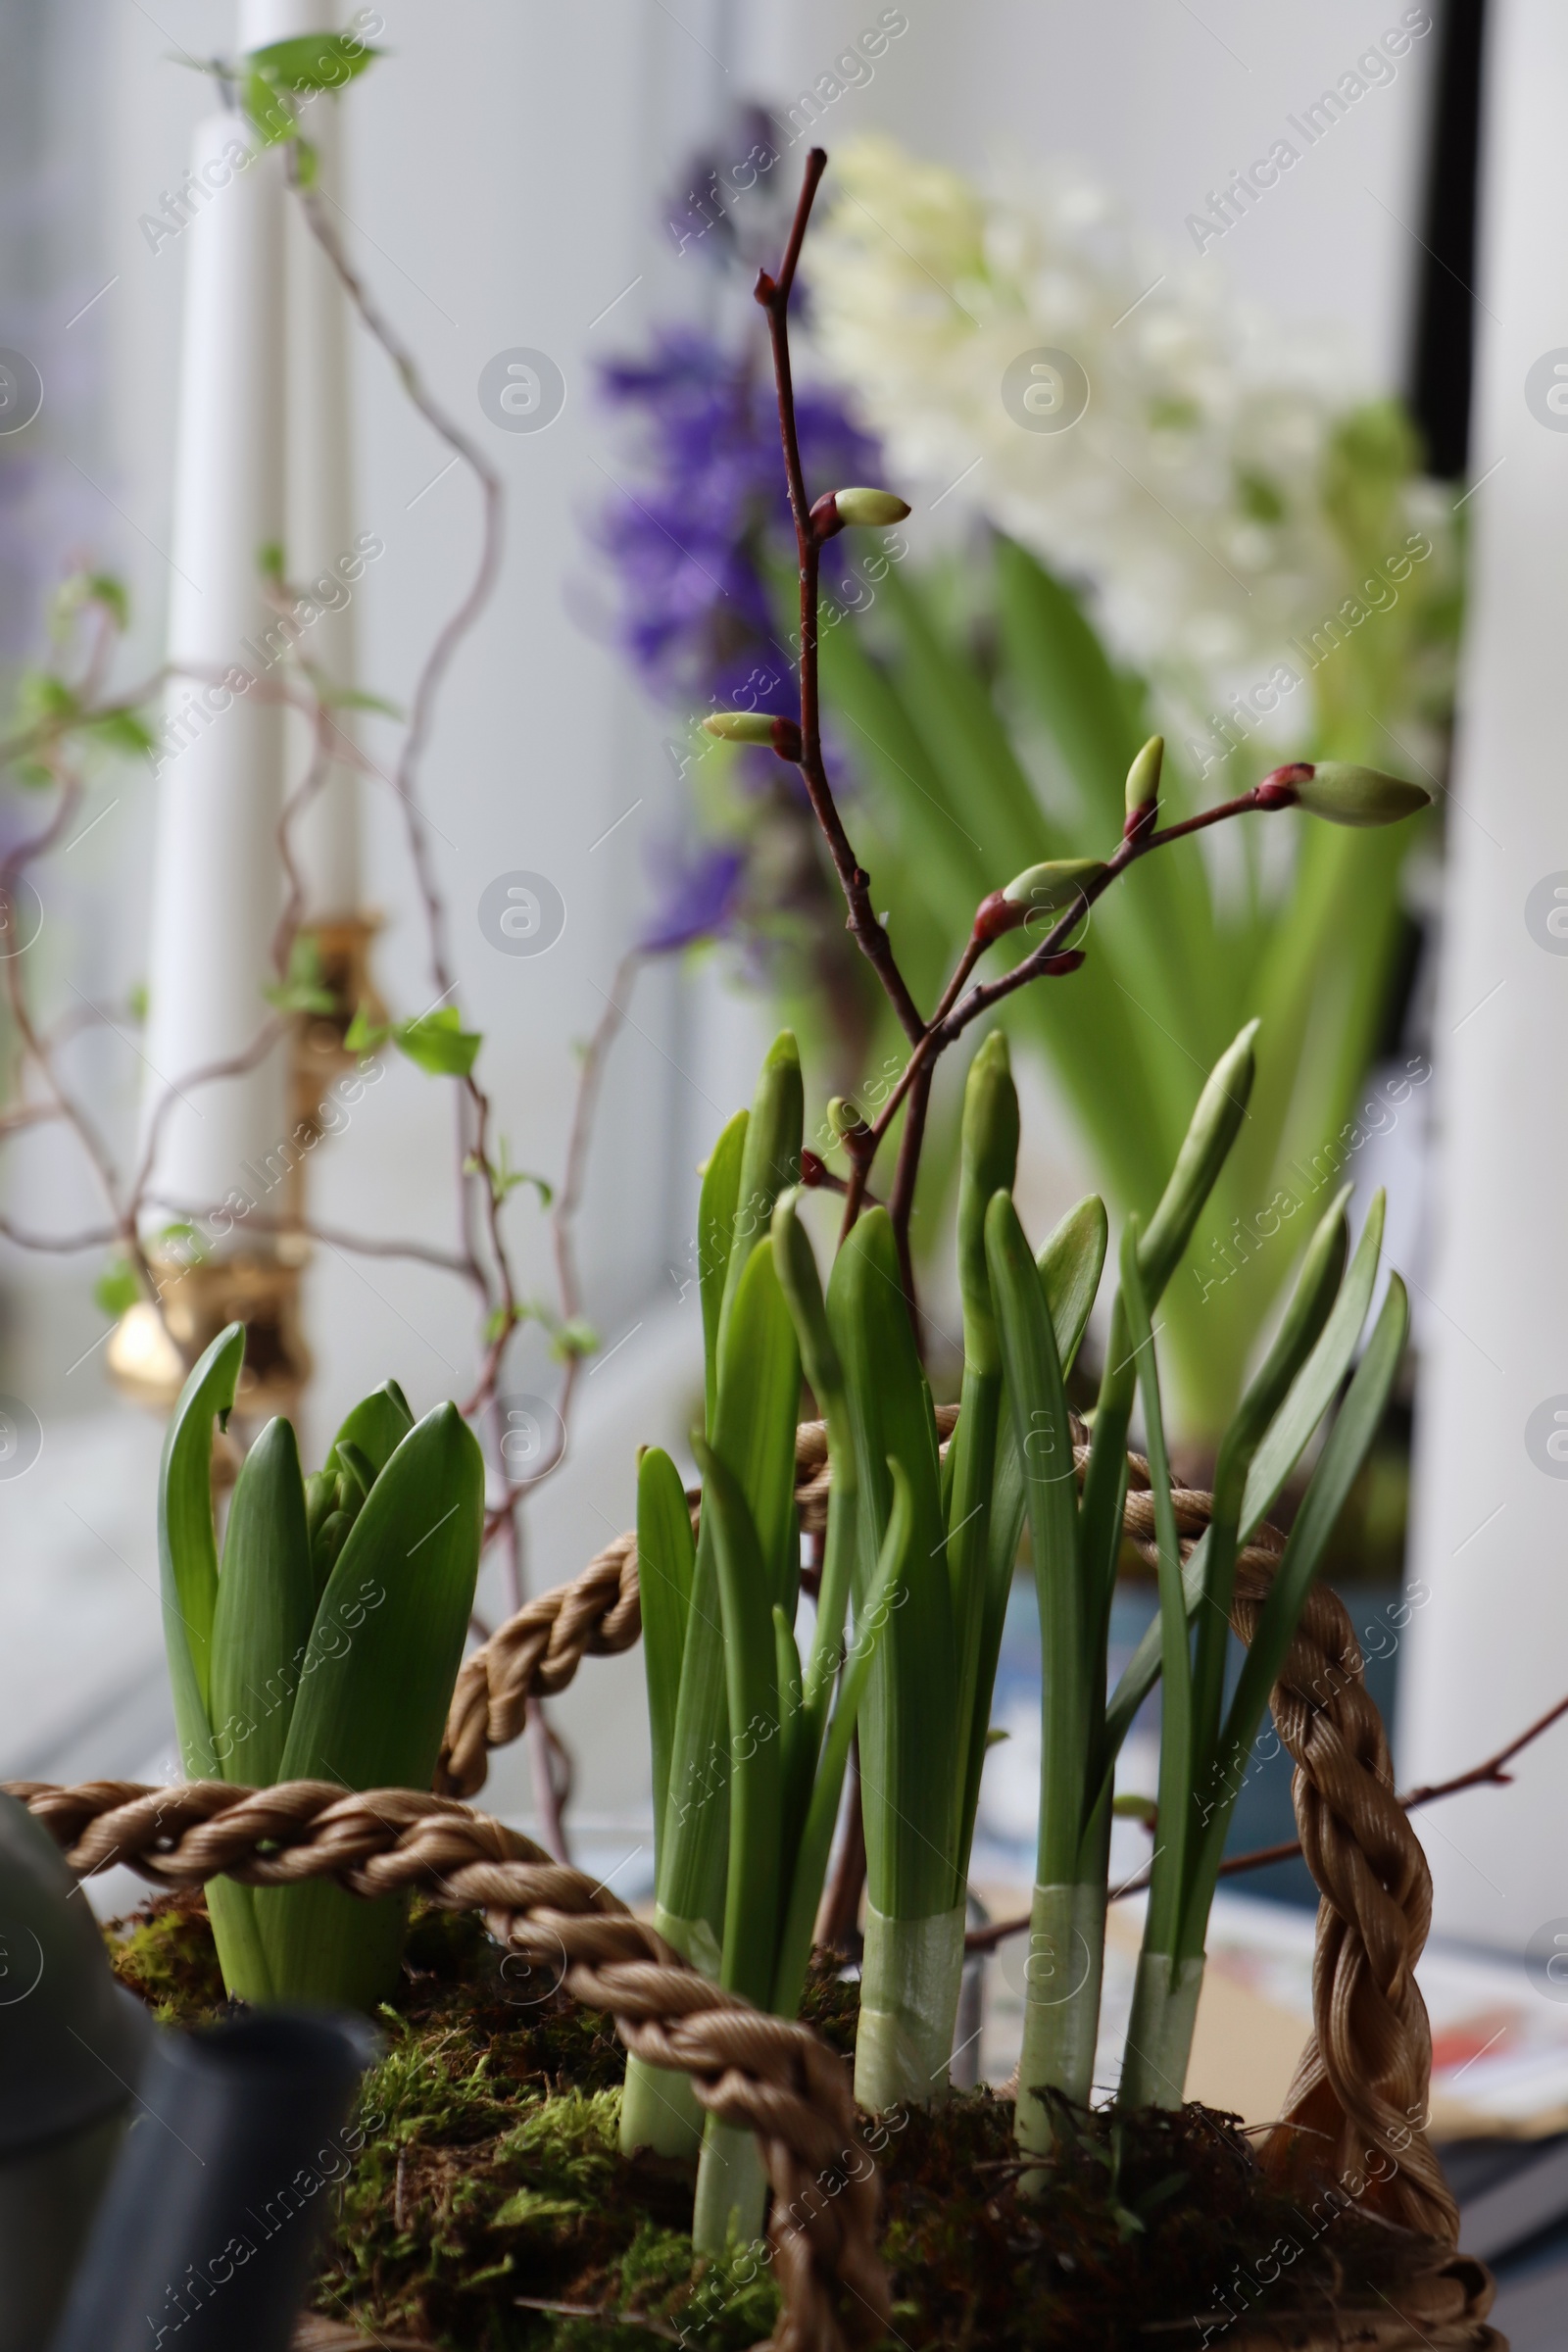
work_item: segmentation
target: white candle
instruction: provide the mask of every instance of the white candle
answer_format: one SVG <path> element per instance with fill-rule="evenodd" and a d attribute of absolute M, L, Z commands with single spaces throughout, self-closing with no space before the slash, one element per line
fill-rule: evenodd
<path fill-rule="evenodd" d="M 320 588 L 300 651 L 336 686 L 357 684 L 359 585 L 343 578 L 344 561 L 353 557 L 354 493 L 349 347 L 351 324 L 346 296 L 296 205 L 289 204 L 284 242 L 287 333 L 286 552 L 290 578 L 304 588 Z M 357 915 L 361 910 L 358 777 L 352 765 L 338 761 L 290 828 L 291 852 L 305 887 L 305 914 L 316 920 Z M 338 30 L 343 20 L 324 0 L 241 0 L 240 40 L 246 52 L 318 31 Z M 341 102 L 334 93 L 320 93 L 303 106 L 303 132 L 317 153 L 319 184 L 328 200 L 338 196 L 342 182 Z M 304 774 L 312 751 L 307 721 L 291 716 L 287 731 L 287 774 L 292 785 Z M 352 744 L 356 721 L 344 710 L 335 723 Z"/>
<path fill-rule="evenodd" d="M 260 552 L 281 538 L 283 514 L 282 174 L 275 151 L 235 166 L 250 151 L 241 119 L 224 111 L 197 127 L 188 190 L 206 189 L 181 236 L 187 255 L 173 514 L 170 662 L 202 674 L 172 680 L 160 758 L 143 1124 L 166 1102 L 152 1190 L 166 1200 L 204 1210 L 236 1196 L 257 1201 L 286 1133 L 284 1048 L 242 1075 L 194 1089 L 186 1083 L 199 1069 L 243 1054 L 270 1015 L 262 988 L 272 976 L 270 947 L 281 905 L 282 711 L 254 689 L 239 693 L 211 679 L 263 671 L 270 613 L 264 595 Z M 243 1246 L 245 1228 L 213 1235 L 216 1251 Z M 155 1232 L 169 1211 L 150 1206 L 145 1226 Z"/>

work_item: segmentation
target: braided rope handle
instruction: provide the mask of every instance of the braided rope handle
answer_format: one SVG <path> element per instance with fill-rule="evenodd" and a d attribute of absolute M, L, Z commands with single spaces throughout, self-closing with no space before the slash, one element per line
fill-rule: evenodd
<path fill-rule="evenodd" d="M 781 2352 L 842 2352 L 874 2341 L 889 2318 L 888 2286 L 875 2247 L 878 2190 L 843 2063 L 807 2026 L 765 2015 L 709 1983 L 608 1891 L 458 1799 L 483 1786 L 488 1751 L 521 1733 L 529 1697 L 555 1694 L 571 1681 L 583 1656 L 626 1651 L 641 1636 L 635 1537 L 623 1535 L 569 1584 L 533 1599 L 464 1663 L 455 1691 L 434 1795 L 397 1789 L 347 1795 L 333 1784 L 295 1783 L 258 1791 L 210 1783 L 163 1790 L 106 1782 L 67 1789 L 11 1783 L 82 1877 L 122 1861 L 170 1888 L 224 1875 L 262 1886 L 327 1876 L 364 1897 L 419 1889 L 444 1909 L 480 1908 L 493 1935 L 583 2003 L 609 2011 L 626 2047 L 649 2062 L 689 2072 L 705 2108 L 759 2136 L 773 2190 L 770 2233 L 784 2303 L 774 2342 Z M 1424 2132 L 1432 2040 L 1414 1971 L 1430 1926 L 1431 1885 L 1424 1854 L 1396 1797 L 1389 1747 L 1345 1607 L 1326 1586 L 1314 1586 L 1271 1700 L 1278 1732 L 1295 1764 L 1294 1797 L 1304 1852 L 1321 1891 L 1313 1980 L 1314 2028 L 1263 2161 L 1282 2180 L 1338 2171 L 1368 2208 L 1447 2246 L 1456 2242 L 1457 2211 Z M 1233 1624 L 1250 1641 L 1285 1544 L 1267 1525 L 1239 1553 Z M 806 1530 L 825 1524 L 829 1470 L 823 1427 L 809 1423 L 798 1431 L 796 1501 Z M 1130 1455 L 1123 1536 L 1152 1564 L 1155 1525 L 1147 1462 Z M 1208 1524 L 1211 1496 L 1180 1488 L 1172 1495 L 1185 1554 Z M 944 1438 L 957 1417 L 951 1406 L 938 1412 Z M 1088 1445 L 1074 1445 L 1081 1476 Z"/>
<path fill-rule="evenodd" d="M 298 1782 L 256 1790 L 208 1782 L 168 1788 L 101 1782 L 65 1789 L 31 1782 L 5 1785 L 51 1834 L 78 1878 L 123 1863 L 165 1890 L 200 1884 L 220 1875 L 260 1886 L 291 1886 L 326 1876 L 366 1899 L 419 1890 L 444 1910 L 479 1909 L 496 1940 L 584 2005 L 609 2012 L 626 2048 L 649 2063 L 689 2073 L 703 2107 L 759 2137 L 773 2193 L 769 2231 L 783 2301 L 775 2352 L 852 2352 L 880 2338 L 891 2317 L 887 2280 L 876 2248 L 878 2193 L 874 2159 L 861 2137 L 845 2062 L 808 2026 L 763 2013 L 708 1981 L 601 1885 L 551 1858 L 519 1833 L 452 1799 L 398 1788 L 347 1794 L 336 1784 Z"/>
<path fill-rule="evenodd" d="M 1280 2178 L 1310 2169 L 1360 2178 L 1379 2165 L 1362 2204 L 1447 2245 L 1457 2241 L 1457 2208 L 1425 2133 L 1431 2068 L 1431 2027 L 1413 1975 L 1431 1925 L 1431 1876 L 1415 1831 L 1397 1802 L 1387 1734 L 1364 1683 L 1364 1659 L 1344 1606 L 1330 1587 L 1313 1585 L 1271 1701 L 1276 1729 L 1295 1765 L 1293 1795 L 1303 1850 L 1320 1893 L 1313 1979 L 1313 2028 L 1280 2121 L 1265 2146 L 1265 2161 Z M 565 1689 L 584 1656 L 621 1653 L 641 1636 L 635 1536 L 628 1532 L 604 1548 L 574 1581 L 532 1599 L 464 1662 L 456 1686 L 435 1786 L 445 1793 L 471 1797 L 484 1784 L 488 1751 L 519 1737 L 530 1699 Z M 1232 1622 L 1244 1642 L 1254 1633 L 1286 1539 L 1265 1524 L 1239 1553 Z M 797 1433 L 796 1501 L 804 1531 L 821 1533 L 830 1484 L 825 1427 L 808 1422 Z M 1155 1565 L 1154 1517 L 1147 1461 L 1130 1454 L 1123 1534 L 1152 1568 Z M 1209 1523 L 1211 1496 L 1180 1488 L 1172 1496 L 1185 1556 Z M 1075 1459 L 1081 1479 L 1088 1452 L 1085 1431 L 1075 1422 Z M 951 1439 L 957 1407 L 945 1406 L 937 1414 L 942 1440 Z"/>

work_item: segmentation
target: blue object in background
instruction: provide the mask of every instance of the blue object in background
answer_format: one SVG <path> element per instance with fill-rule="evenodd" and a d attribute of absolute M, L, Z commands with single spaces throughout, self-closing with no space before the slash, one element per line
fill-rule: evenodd
<path fill-rule="evenodd" d="M 1030 1875 L 1034 1867 L 1039 1786 L 1040 1637 L 1037 1597 L 1032 1578 L 1018 1577 L 1009 1598 L 992 1710 L 992 1723 L 1009 1736 L 988 1760 L 978 1827 L 976 1875 L 984 1875 L 986 1864 Z M 1265 1718 L 1232 1819 L 1225 1851 L 1235 1854 L 1294 1839 L 1293 1768 L 1269 1718 Z M 1392 1585 L 1346 1587 L 1343 1595 L 1365 1659 L 1365 1686 L 1394 1739 L 1398 1639 L 1390 1620 L 1401 1591 Z M 1113 1600 L 1109 1646 L 1109 1683 L 1113 1687 L 1158 1609 L 1153 1584 L 1122 1581 Z M 1158 1685 L 1138 1714 L 1124 1749 L 1118 1786 L 1152 1797 L 1157 1793 Z M 1315 1910 L 1319 1893 L 1303 1860 L 1298 1857 L 1245 1875 L 1248 1894 Z M 1246 1650 L 1232 1636 L 1227 1666 L 1227 1698 L 1234 1690 Z"/>

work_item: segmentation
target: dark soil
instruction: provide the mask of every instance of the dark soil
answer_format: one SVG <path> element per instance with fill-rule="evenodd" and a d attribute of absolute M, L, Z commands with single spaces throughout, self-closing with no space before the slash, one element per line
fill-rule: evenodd
<path fill-rule="evenodd" d="M 475 1918 L 416 1910 L 398 1999 L 381 2013 L 387 2053 L 362 2088 L 363 2148 L 341 2191 L 315 2301 L 321 2314 L 462 2352 L 621 2352 L 638 2336 L 681 2343 L 692 2352 L 743 2352 L 770 2332 L 779 2305 L 765 2256 L 697 2262 L 690 2242 L 691 2178 L 676 2166 L 620 2157 L 616 2138 L 624 2057 L 606 2019 L 576 2008 L 504 1960 Z M 896 2330 L 887 2343 L 918 2352 L 1105 2352 L 1217 2342 L 1229 2317 L 1374 2300 L 1343 2292 L 1346 2277 L 1396 2285 L 1413 2244 L 1330 2191 L 1313 2201 L 1289 2198 L 1265 2181 L 1238 2121 L 1195 2106 L 1127 2120 L 1063 2111 L 1059 2150 L 1042 2193 L 1028 2193 L 1010 2141 L 1012 2105 L 983 2090 L 928 2112 L 885 2117 L 876 2133 Z M 203 1899 L 185 1895 L 160 1900 L 110 1931 L 117 1973 L 168 2021 L 206 2022 L 226 2006 Z M 819 1960 L 806 2012 L 837 2048 L 853 2049 L 858 1990 Z"/>

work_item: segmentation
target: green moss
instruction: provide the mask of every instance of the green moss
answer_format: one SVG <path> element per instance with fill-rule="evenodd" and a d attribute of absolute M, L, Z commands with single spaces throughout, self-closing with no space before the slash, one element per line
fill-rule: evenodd
<path fill-rule="evenodd" d="M 771 2331 L 779 2298 L 765 2256 L 697 2262 L 691 2244 L 692 2175 L 681 2167 L 618 2154 L 623 2056 L 608 2023 L 504 1961 L 476 1918 L 416 1909 L 397 1999 L 381 2013 L 387 2051 L 362 2087 L 363 2149 L 339 2196 L 314 2300 L 318 2310 L 378 2334 L 402 2334 L 458 2352 L 617 2352 L 639 2335 L 681 2343 L 691 2352 L 744 2352 Z M 1395 2289 L 1413 2241 L 1349 2210 L 1310 2210 L 1265 2183 L 1239 2124 L 1197 2107 L 1131 2120 L 1066 2109 L 1048 2192 L 1022 2196 L 1009 2102 L 983 2091 L 875 2127 L 896 2335 L 908 2352 L 1104 2352 L 1160 2341 L 1195 2343 L 1246 2310 L 1377 2307 L 1379 2287 Z M 109 1934 L 117 1972 L 166 2016 L 206 2020 L 223 2007 L 204 1905 L 184 1895 L 160 1902 Z M 807 1991 L 806 2012 L 838 2049 L 852 2049 L 858 1988 L 819 1954 Z M 1345 2277 L 1375 2282 L 1351 2293 Z"/>
<path fill-rule="evenodd" d="M 220 1969 L 204 1894 L 199 1888 L 157 1899 L 124 1921 L 113 1923 L 106 1931 L 116 1977 L 147 2003 L 160 2023 L 200 2023 L 220 2016 L 228 2005 Z"/>

